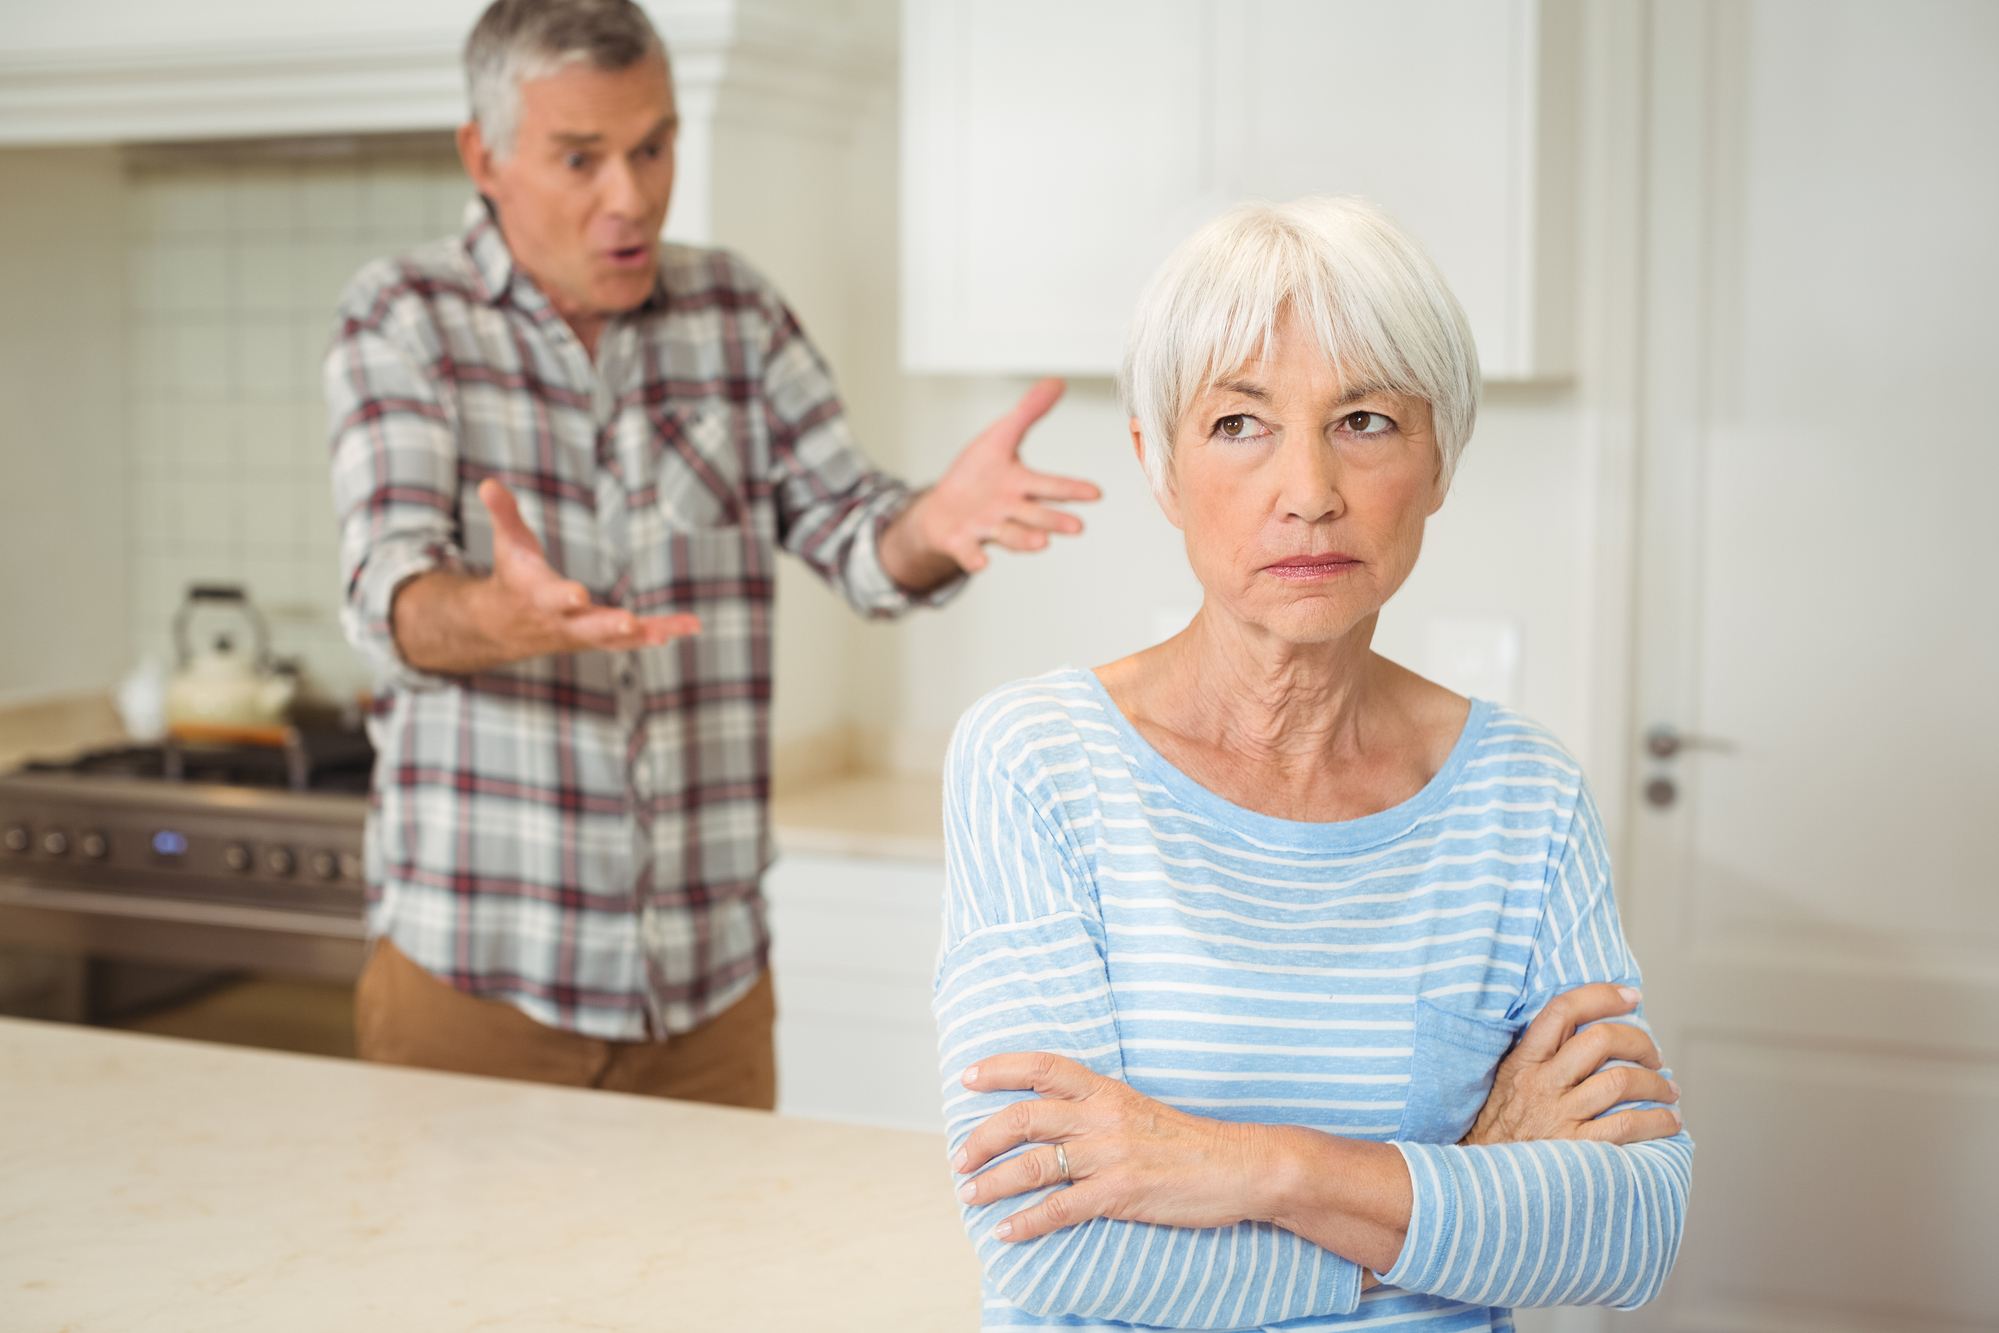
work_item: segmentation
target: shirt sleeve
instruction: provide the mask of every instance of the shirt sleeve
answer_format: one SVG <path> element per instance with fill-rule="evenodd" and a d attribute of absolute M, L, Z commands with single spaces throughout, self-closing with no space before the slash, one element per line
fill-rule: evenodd
<path fill-rule="evenodd" d="M 1105 956 L 1105 937 L 1077 855 L 996 758 L 970 739 L 962 722 L 947 767 L 945 826 L 947 854 L 946 946 L 941 953 L 935 991 L 948 1145 L 953 1154 L 985 1117 L 1033 1093 L 971 1093 L 959 1081 L 960 1070 L 992 1055 L 1028 1050 L 1058 1053 L 1123 1082 L 1124 1070 Z M 1235 1329 L 1353 1311 L 1359 1302 L 1360 1270 L 1355 1264 L 1281 1229 L 1260 1222 L 1197 1230 L 1099 1218 L 1015 1245 L 992 1237 L 996 1223 L 1048 1196 L 1038 1190 L 981 1206 L 960 1205 L 964 1223 L 984 1270 L 988 1292 L 1038 1317 L 1073 1315 L 1173 1329 Z"/>
<path fill-rule="evenodd" d="M 1486 1306 L 1606 1305 L 1630 1309 L 1655 1297 L 1677 1257 L 1690 1185 L 1693 1142 L 1684 1131 L 1670 1138 L 1626 1146 L 1565 1140 L 1482 1146 L 1398 1142 L 1414 1186 L 1414 1206 L 1402 1254 L 1382 1279 L 1389 1285 Z M 1517 1016 L 1527 1020 L 1558 993 L 1592 981 L 1638 986 L 1640 974 L 1621 933 L 1599 818 L 1585 788 L 1561 860 L 1548 881 L 1548 897 Z M 1658 1103 L 1633 1102 L 1607 1113 Z M 1622 1020 L 1645 1026 L 1641 1013 Z"/>
<path fill-rule="evenodd" d="M 769 338 L 764 350 L 762 388 L 771 444 L 771 478 L 781 545 L 800 558 L 862 614 L 875 618 L 894 617 L 915 606 L 941 606 L 965 586 L 967 579 L 962 573 L 937 588 L 919 594 L 899 587 L 889 576 L 879 559 L 880 535 L 912 500 L 908 486 L 873 467 L 853 442 L 830 372 L 788 308 L 771 293 Z"/>
<path fill-rule="evenodd" d="M 390 615 L 394 593 L 411 578 L 431 570 L 464 568 L 457 523 L 458 442 L 454 420 L 411 340 L 355 296 L 369 287 L 365 269 L 344 301 L 341 322 L 324 363 L 324 385 L 332 447 L 332 488 L 339 527 L 344 596 L 342 623 L 346 637 L 382 678 L 406 689 L 434 689 L 450 683 L 447 678 L 420 671 L 403 660 L 393 636 Z"/>

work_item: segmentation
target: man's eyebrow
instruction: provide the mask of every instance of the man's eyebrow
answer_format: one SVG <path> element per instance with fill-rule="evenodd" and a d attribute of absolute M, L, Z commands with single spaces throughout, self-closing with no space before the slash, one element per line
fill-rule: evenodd
<path fill-rule="evenodd" d="M 551 136 L 556 142 L 568 146 L 586 146 L 603 143 L 605 136 L 599 132 L 570 132 L 556 131 Z M 647 133 L 642 141 L 648 141 L 678 128 L 678 114 L 670 112 L 661 118 Z"/>

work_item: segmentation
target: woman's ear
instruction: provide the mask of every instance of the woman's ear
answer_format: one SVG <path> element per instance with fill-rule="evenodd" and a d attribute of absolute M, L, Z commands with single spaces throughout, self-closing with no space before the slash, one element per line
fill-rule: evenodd
<path fill-rule="evenodd" d="M 1169 521 L 1177 528 L 1183 527 L 1176 496 L 1173 492 L 1169 476 L 1164 487 L 1157 486 L 1153 487 L 1155 497 Z M 1149 482 L 1151 477 L 1147 464 L 1147 449 L 1140 421 L 1135 417 L 1129 419 L 1128 426 L 1132 441 L 1135 455 L 1142 470 L 1146 471 Z"/>

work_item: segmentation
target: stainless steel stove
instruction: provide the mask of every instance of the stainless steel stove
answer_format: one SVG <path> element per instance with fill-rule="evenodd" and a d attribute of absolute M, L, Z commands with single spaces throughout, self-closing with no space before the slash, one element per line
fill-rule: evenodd
<path fill-rule="evenodd" d="M 213 968 L 250 968 L 350 981 L 359 972 L 365 940 L 362 836 L 372 752 L 361 732 L 289 733 L 284 746 L 144 746 L 96 752 L 60 764 L 36 764 L 0 777 L 0 939 L 80 954 Z"/>

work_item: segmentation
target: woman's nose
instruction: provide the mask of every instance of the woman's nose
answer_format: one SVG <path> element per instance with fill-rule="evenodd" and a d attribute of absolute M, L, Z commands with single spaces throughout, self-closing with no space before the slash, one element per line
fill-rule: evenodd
<path fill-rule="evenodd" d="M 1280 506 L 1284 515 L 1310 522 L 1338 514 L 1344 507 L 1338 486 L 1338 462 L 1336 453 L 1325 441 L 1293 433 L 1279 448 L 1276 461 L 1280 472 Z"/>

